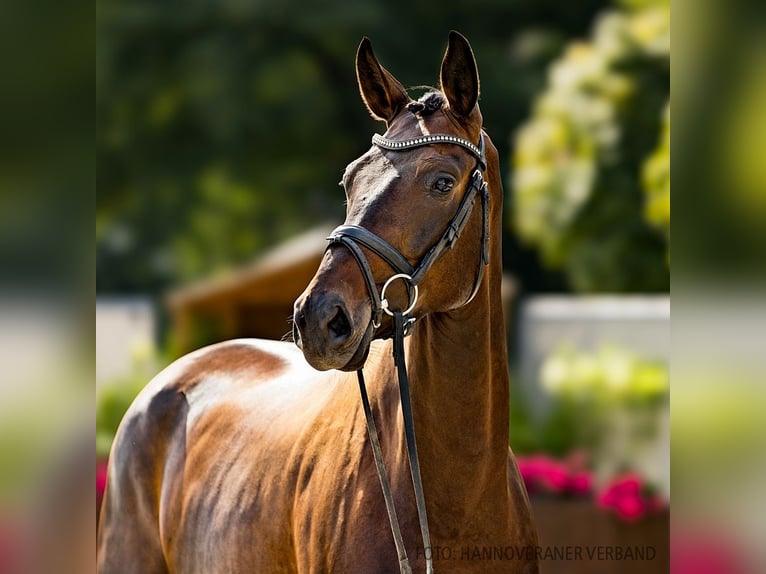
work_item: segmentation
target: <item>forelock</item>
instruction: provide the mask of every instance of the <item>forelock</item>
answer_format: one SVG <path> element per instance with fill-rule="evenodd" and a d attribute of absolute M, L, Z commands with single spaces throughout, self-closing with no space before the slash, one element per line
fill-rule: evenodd
<path fill-rule="evenodd" d="M 428 92 L 419 98 L 417 101 L 411 102 L 407 105 L 407 109 L 415 115 L 423 117 L 427 116 L 442 108 L 446 101 L 445 97 L 440 91 L 434 90 Z"/>

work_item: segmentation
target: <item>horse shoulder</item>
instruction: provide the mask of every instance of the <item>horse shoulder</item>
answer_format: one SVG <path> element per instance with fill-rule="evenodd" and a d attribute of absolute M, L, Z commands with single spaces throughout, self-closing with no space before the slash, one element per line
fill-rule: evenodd
<path fill-rule="evenodd" d="M 287 344 L 265 341 L 237 340 L 211 346 L 182 357 L 157 375 L 138 395 L 126 413 L 117 432 L 110 457 L 109 477 L 103 507 L 99 535 L 99 572 L 130 572 L 135 565 L 136 572 L 166 572 L 168 555 L 175 535 L 169 515 L 179 509 L 173 504 L 187 488 L 178 481 L 189 477 L 194 484 L 195 471 L 192 466 L 191 476 L 184 477 L 190 445 L 198 453 L 208 451 L 207 461 L 230 446 L 222 442 L 226 437 L 224 426 L 236 427 L 246 410 L 233 410 L 233 405 L 247 406 L 249 391 L 254 391 L 295 368 L 296 355 Z M 211 413 L 219 414 L 227 408 L 229 416 L 210 418 Z M 196 476 L 204 481 L 203 473 L 196 471 Z M 200 449 L 193 440 L 203 440 Z"/>
<path fill-rule="evenodd" d="M 139 394 L 128 409 L 119 426 L 109 458 L 108 480 L 104 497 L 98 536 L 98 571 L 103 574 L 114 572 L 139 572 L 154 573 L 167 572 L 158 529 L 159 503 L 162 467 L 171 437 L 179 430 L 186 410 L 184 396 L 166 383 L 174 378 L 170 374 L 179 369 L 182 359 L 155 377 Z"/>

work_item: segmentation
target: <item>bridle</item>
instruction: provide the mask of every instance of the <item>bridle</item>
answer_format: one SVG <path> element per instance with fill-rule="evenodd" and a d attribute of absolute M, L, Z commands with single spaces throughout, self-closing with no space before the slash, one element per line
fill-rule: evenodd
<path fill-rule="evenodd" d="M 410 316 L 418 297 L 418 285 L 439 257 L 454 246 L 470 218 L 476 199 L 480 196 L 482 211 L 481 259 L 478 264 L 471 294 L 464 304 L 470 303 L 476 295 L 482 280 L 485 266 L 489 263 L 489 189 L 482 173 L 487 169 L 483 133 L 481 131 L 478 146 L 463 138 L 448 134 L 428 134 L 405 140 L 391 140 L 375 133 L 371 143 L 385 150 L 402 151 L 435 144 L 453 144 L 468 150 L 477 160 L 468 187 L 454 215 L 440 238 L 424 255 L 416 266 L 411 265 L 404 256 L 386 241 L 364 227 L 353 225 L 340 225 L 327 237 L 330 242 L 328 249 L 335 245 L 343 245 L 349 250 L 361 270 L 372 304 L 371 324 L 375 330 L 380 327 L 384 312 L 393 318 L 393 355 L 397 370 L 408 455 L 426 561 L 427 574 L 433 574 L 433 564 L 429 530 L 415 437 L 414 425 L 405 360 L 403 340 L 414 328 L 416 318 Z M 401 574 L 410 574 L 411 570 L 405 549 L 366 388 L 362 369 L 358 369 L 357 374 L 369 437 L 398 555 Z M 386 262 L 396 272 L 383 283 L 379 293 L 370 265 L 361 247 L 368 249 Z M 404 310 L 392 310 L 385 291 L 396 280 L 405 281 L 408 292 L 408 305 Z"/>
<path fill-rule="evenodd" d="M 406 140 L 391 140 L 377 134 L 373 136 L 372 143 L 383 149 L 401 151 L 436 144 L 446 143 L 461 146 L 477 158 L 477 163 L 467 189 L 455 214 L 440 238 L 425 254 L 414 268 L 401 253 L 380 237 L 363 227 L 355 225 L 340 225 L 329 235 L 330 246 L 341 244 L 348 248 L 360 267 L 372 302 L 372 322 L 374 328 L 379 328 L 383 313 L 394 316 L 384 295 L 388 286 L 394 279 L 401 279 L 408 284 L 409 307 L 402 313 L 407 316 L 416 303 L 418 285 L 439 257 L 454 245 L 468 221 L 477 197 L 481 195 L 483 218 L 481 261 L 478 265 L 473 288 L 466 304 L 475 297 L 482 279 L 484 268 L 489 262 L 489 191 L 482 174 L 486 169 L 486 159 L 484 149 L 484 137 L 481 133 L 478 146 L 463 138 L 446 134 L 429 134 Z M 379 294 L 374 276 L 360 245 L 368 249 L 385 261 L 396 273 L 385 282 Z M 414 322 L 414 318 L 409 318 L 408 331 Z"/>

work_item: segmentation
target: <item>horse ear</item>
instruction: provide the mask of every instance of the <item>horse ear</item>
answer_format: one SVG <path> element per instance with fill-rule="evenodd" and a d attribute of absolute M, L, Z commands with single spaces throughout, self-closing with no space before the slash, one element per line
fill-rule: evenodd
<path fill-rule="evenodd" d="M 374 119 L 390 122 L 396 115 L 409 101 L 409 97 L 404 87 L 384 68 L 379 63 L 373 52 L 370 40 L 365 36 L 359 45 L 356 57 L 356 72 L 359 89 L 363 100 Z"/>
<path fill-rule="evenodd" d="M 452 30 L 449 35 L 448 46 L 443 59 L 440 74 L 440 81 L 441 87 L 447 98 L 451 111 L 460 117 L 468 117 L 476 105 L 479 95 L 479 79 L 477 67 L 473 53 L 468 40 L 458 32 Z"/>

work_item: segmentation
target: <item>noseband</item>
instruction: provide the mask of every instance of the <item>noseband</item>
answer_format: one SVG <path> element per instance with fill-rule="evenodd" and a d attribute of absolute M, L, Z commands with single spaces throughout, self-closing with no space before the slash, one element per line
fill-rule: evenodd
<path fill-rule="evenodd" d="M 424 255 L 416 266 L 411 265 L 403 255 L 382 238 L 361 226 L 343 225 L 336 228 L 328 238 L 330 247 L 339 244 L 347 247 L 359 265 L 372 302 L 371 324 L 376 329 L 380 327 L 383 313 L 391 315 L 393 323 L 393 353 L 399 381 L 399 387 L 408 457 L 415 496 L 428 574 L 433 574 L 432 551 L 415 437 L 414 424 L 405 359 L 403 340 L 412 331 L 416 318 L 409 316 L 417 302 L 419 284 L 438 258 L 447 250 L 452 248 L 469 220 L 477 195 L 481 195 L 482 217 L 481 259 L 478 264 L 472 291 L 465 304 L 473 300 L 480 286 L 485 267 L 489 262 L 489 190 L 483 176 L 486 166 L 483 132 L 477 146 L 465 139 L 447 134 L 430 134 L 406 140 L 391 140 L 375 133 L 371 142 L 380 148 L 393 151 L 403 151 L 435 144 L 454 144 L 467 150 L 478 160 L 468 186 L 455 214 L 440 238 Z M 388 478 L 363 376 L 363 370 L 359 369 L 357 374 L 368 433 L 397 551 L 401 574 L 412 574 L 404 545 Z M 369 262 L 360 246 L 369 250 L 385 261 L 395 272 L 382 286 L 379 293 Z M 406 309 L 393 311 L 385 294 L 390 284 L 397 279 L 405 281 L 408 288 L 408 303 Z"/>

